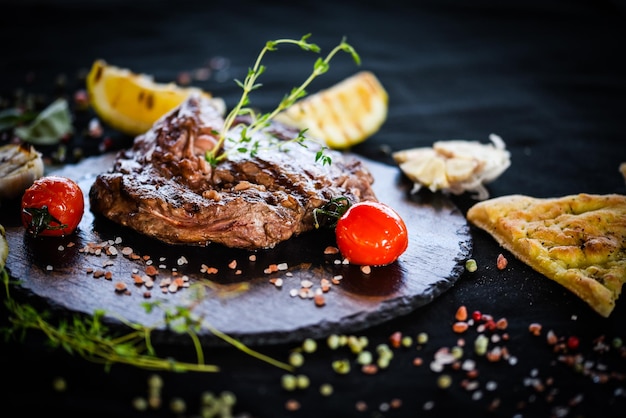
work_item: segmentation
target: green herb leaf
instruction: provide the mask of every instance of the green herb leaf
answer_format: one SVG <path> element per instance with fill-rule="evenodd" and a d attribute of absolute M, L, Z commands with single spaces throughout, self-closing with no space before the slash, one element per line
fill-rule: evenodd
<path fill-rule="evenodd" d="M 20 109 L 15 108 L 11 108 L 0 111 L 0 131 L 10 129 L 20 125 L 31 121 L 37 116 L 37 112 L 27 111 L 23 111 Z"/>
<path fill-rule="evenodd" d="M 22 139 L 23 141 L 37 145 L 50 145 L 57 144 L 64 136 L 73 132 L 71 117 L 67 101 L 63 99 L 57 99 L 45 109 L 34 119 L 32 123 L 26 126 L 20 126 L 15 128 L 15 135 Z"/>

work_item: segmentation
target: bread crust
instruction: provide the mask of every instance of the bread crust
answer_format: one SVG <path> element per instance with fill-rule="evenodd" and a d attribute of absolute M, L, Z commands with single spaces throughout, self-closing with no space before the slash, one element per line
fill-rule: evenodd
<path fill-rule="evenodd" d="M 557 198 L 538 198 L 522 195 L 503 196 L 479 202 L 468 210 L 467 219 L 476 226 L 486 231 L 505 249 L 538 272 L 564 286 L 583 300 L 602 316 L 607 317 L 611 314 L 620 295 L 623 284 L 626 280 L 626 196 L 617 194 L 597 195 L 581 193 Z"/>

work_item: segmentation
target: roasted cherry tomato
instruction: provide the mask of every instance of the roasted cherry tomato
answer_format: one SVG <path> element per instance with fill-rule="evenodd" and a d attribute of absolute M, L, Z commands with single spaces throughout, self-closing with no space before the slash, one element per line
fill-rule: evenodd
<path fill-rule="evenodd" d="M 350 263 L 360 265 L 383 266 L 393 262 L 408 248 L 408 234 L 406 226 L 402 218 L 390 207 L 380 202 L 372 201 L 361 201 L 350 206 L 337 222 L 335 230 L 337 245 L 341 253 Z"/>
<path fill-rule="evenodd" d="M 78 184 L 70 179 L 58 176 L 46 176 L 35 181 L 25 192 L 22 198 L 21 205 L 22 211 L 21 215 L 22 223 L 30 234 L 37 236 L 63 236 L 73 233 L 78 226 L 84 213 L 84 196 Z"/>

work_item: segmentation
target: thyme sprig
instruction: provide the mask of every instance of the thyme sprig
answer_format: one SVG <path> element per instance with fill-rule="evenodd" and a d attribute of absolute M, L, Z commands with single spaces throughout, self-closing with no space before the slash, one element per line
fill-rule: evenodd
<path fill-rule="evenodd" d="M 50 311 L 41 312 L 30 305 L 16 301 L 10 294 L 10 279 L 6 269 L 1 269 L 0 276 L 6 293 L 5 305 L 10 315 L 8 325 L 0 329 L 6 341 L 11 338 L 24 338 L 29 330 L 37 330 L 44 333 L 52 347 L 61 348 L 70 354 L 76 354 L 91 362 L 102 364 L 108 369 L 115 364 L 124 364 L 144 369 L 157 371 L 198 372 L 220 372 L 220 366 L 206 363 L 198 332 L 202 326 L 208 328 L 214 335 L 243 352 L 269 364 L 288 371 L 293 371 L 293 366 L 284 363 L 251 349 L 239 341 L 206 324 L 194 317 L 191 309 L 183 307 L 176 307 L 164 313 L 164 321 L 172 331 L 189 335 L 196 354 L 196 362 L 178 361 L 171 357 L 159 357 L 152 342 L 152 333 L 156 328 L 130 322 L 122 318 L 116 318 L 130 330 L 126 333 L 114 333 L 104 322 L 106 311 L 97 309 L 92 316 L 84 315 L 75 315 L 70 319 L 60 319 L 57 324 L 52 323 Z M 148 312 L 159 307 L 158 302 L 142 304 Z"/>
<path fill-rule="evenodd" d="M 323 227 L 331 229 L 335 228 L 339 219 L 352 205 L 352 202 L 346 196 L 340 196 L 331 199 L 331 200 L 319 208 L 313 209 L 314 225 L 316 229 Z"/>
<path fill-rule="evenodd" d="M 239 80 L 234 80 L 242 89 L 242 93 L 238 102 L 226 116 L 223 127 L 219 135 L 217 143 L 213 148 L 205 153 L 206 160 L 213 166 L 228 158 L 227 152 L 223 148 L 225 142 L 238 117 L 247 116 L 251 118 L 251 123 L 242 129 L 239 138 L 232 140 L 237 144 L 232 149 L 242 152 L 247 152 L 254 156 L 258 151 L 259 143 L 252 140 L 252 135 L 259 130 L 268 126 L 271 120 L 278 114 L 292 105 L 298 100 L 307 95 L 306 89 L 314 79 L 328 71 L 330 66 L 330 62 L 336 54 L 342 51 L 350 54 L 357 65 L 360 65 L 360 57 L 352 46 L 346 42 L 345 38 L 324 57 L 318 57 L 314 64 L 312 72 L 308 77 L 299 87 L 295 87 L 287 94 L 283 98 L 273 111 L 258 115 L 250 106 L 249 94 L 263 85 L 257 82 L 259 77 L 266 71 L 266 67 L 262 63 L 263 59 L 267 53 L 277 50 L 279 45 L 286 44 L 298 45 L 303 50 L 318 53 L 322 52 L 319 46 L 307 41 L 311 34 L 306 34 L 300 40 L 288 39 L 281 39 L 268 41 L 260 52 L 253 67 L 249 68 L 243 83 Z M 316 160 L 328 165 L 332 159 L 323 153 L 328 148 L 323 146 L 321 150 L 316 153 Z M 292 141 L 304 146 L 304 129 Z"/>

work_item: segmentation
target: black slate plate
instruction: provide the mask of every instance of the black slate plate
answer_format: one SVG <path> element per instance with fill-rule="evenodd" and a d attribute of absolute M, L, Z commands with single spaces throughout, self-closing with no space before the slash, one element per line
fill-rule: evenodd
<path fill-rule="evenodd" d="M 119 319 L 156 327 L 156 337 L 171 341 L 189 341 L 188 337 L 177 334 L 163 325 L 165 311 L 181 307 L 191 308 L 194 315 L 205 322 L 199 336 L 207 343 L 219 343 L 210 326 L 247 344 L 270 344 L 302 340 L 306 337 L 321 338 L 334 333 L 351 333 L 410 312 L 428 303 L 454 285 L 464 269 L 464 263 L 473 249 L 468 225 L 463 215 L 447 197 L 426 191 L 411 195 L 409 184 L 397 168 L 364 159 L 375 178 L 374 188 L 379 200 L 389 204 L 403 217 L 409 230 L 409 249 L 394 263 L 385 267 L 373 268 L 370 274 L 365 274 L 356 266 L 342 264 L 339 255 L 324 255 L 324 248 L 335 244 L 333 231 L 313 231 L 287 241 L 270 250 L 251 252 L 211 245 L 207 247 L 173 246 L 146 237 L 91 213 L 87 201 L 88 191 L 96 175 L 112 167 L 113 154 L 89 159 L 54 173 L 76 179 L 86 194 L 86 211 L 76 234 L 63 238 L 29 238 L 15 219 L 6 221 L 8 213 L 3 215 L 10 251 L 6 265 L 12 277 L 22 280 L 18 288 L 45 301 L 51 308 L 90 314 L 102 308 L 114 324 Z M 133 283 L 132 272 L 144 273 L 147 263 L 143 258 L 134 260 L 122 254 L 123 247 L 131 247 L 136 254 L 148 257 L 159 272 L 152 290 Z M 301 290 L 302 281 L 309 280 L 313 290 L 320 288 L 321 279 L 330 279 L 337 276 L 343 277 L 324 294 L 325 306 L 316 306 L 313 299 L 292 295 L 292 289 Z M 188 276 L 190 286 L 172 293 L 159 286 L 161 279 L 172 278 L 174 274 Z M 107 242 L 114 242 L 118 255 L 88 254 L 82 251 L 89 243 Z M 264 271 L 270 264 L 286 263 L 287 269 L 268 274 Z M 90 269 L 110 272 L 111 278 L 95 278 Z M 202 271 L 203 265 L 218 268 L 218 274 L 208 274 Z M 155 302 L 160 306 L 148 313 L 143 302 Z M 114 289 L 117 282 L 126 283 L 128 292 L 119 292 Z M 282 278 L 282 288 L 270 283 L 271 278 Z M 250 254 L 255 254 L 257 260 L 249 261 Z M 235 260 L 236 268 L 228 266 Z"/>

